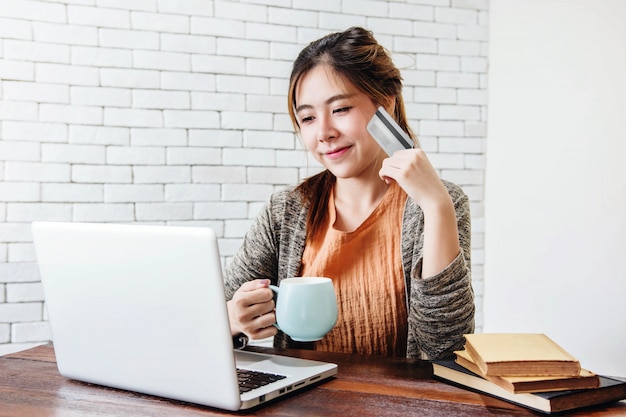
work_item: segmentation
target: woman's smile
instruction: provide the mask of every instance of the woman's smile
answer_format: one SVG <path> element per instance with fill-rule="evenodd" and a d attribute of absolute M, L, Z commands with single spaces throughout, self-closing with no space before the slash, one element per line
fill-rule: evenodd
<path fill-rule="evenodd" d="M 341 158 L 344 154 L 350 150 L 351 146 L 344 146 L 346 147 L 341 147 L 330 150 L 324 153 L 324 155 L 327 159 L 334 160 Z"/>

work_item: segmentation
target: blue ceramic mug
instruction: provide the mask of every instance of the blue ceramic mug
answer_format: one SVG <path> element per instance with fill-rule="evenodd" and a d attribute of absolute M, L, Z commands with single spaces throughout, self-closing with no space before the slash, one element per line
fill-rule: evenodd
<path fill-rule="evenodd" d="M 297 277 L 280 280 L 280 288 L 270 284 L 271 289 L 277 293 L 276 310 L 277 327 L 296 341 L 307 342 L 319 340 L 325 336 L 336 324 L 338 313 L 337 302 L 332 280 L 324 277 Z"/>

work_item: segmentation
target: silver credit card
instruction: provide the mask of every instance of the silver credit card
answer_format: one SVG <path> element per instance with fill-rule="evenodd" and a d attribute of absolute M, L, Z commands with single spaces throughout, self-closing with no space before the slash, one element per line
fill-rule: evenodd
<path fill-rule="evenodd" d="M 381 105 L 367 125 L 367 130 L 388 155 L 391 156 L 395 151 L 413 148 L 414 144 L 413 140 L 402 129 L 388 113 L 387 113 Z"/>

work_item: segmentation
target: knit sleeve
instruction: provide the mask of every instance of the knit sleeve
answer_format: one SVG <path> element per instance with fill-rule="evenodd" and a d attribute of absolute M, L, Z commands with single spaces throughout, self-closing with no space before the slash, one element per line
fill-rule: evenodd
<path fill-rule="evenodd" d="M 421 254 L 412 272 L 411 287 L 412 292 L 409 319 L 412 323 L 419 352 L 417 356 L 427 359 L 437 359 L 452 354 L 454 350 L 459 350 L 463 348 L 464 340 L 463 334 L 474 332 L 474 315 L 475 311 L 474 300 L 471 278 L 471 225 L 469 203 L 467 196 L 462 192 L 458 186 L 448 183 L 447 185 L 454 202 L 461 250 L 458 256 L 443 270 L 437 275 L 427 278 L 421 278 Z"/>
<path fill-rule="evenodd" d="M 243 283 L 256 279 L 271 279 L 274 283 L 277 276 L 278 252 L 272 222 L 272 212 L 275 201 L 273 196 L 264 206 L 253 222 L 245 236 L 242 244 L 224 271 L 224 281 L 226 297 L 229 301 Z"/>

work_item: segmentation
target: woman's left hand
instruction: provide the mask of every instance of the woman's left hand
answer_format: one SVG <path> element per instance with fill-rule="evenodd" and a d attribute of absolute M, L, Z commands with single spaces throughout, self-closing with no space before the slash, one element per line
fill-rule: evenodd
<path fill-rule="evenodd" d="M 449 195 L 446 189 L 433 166 L 430 162 L 426 154 L 421 148 L 397 151 L 390 157 L 385 159 L 379 172 L 379 176 L 388 183 L 392 180 L 396 181 L 405 192 L 426 212 L 431 208 L 435 209 L 442 204 L 447 204 L 451 203 Z"/>
<path fill-rule="evenodd" d="M 454 204 L 445 186 L 422 149 L 410 149 L 395 152 L 392 156 L 384 160 L 379 174 L 381 178 L 387 182 L 392 180 L 396 181 L 408 195 L 412 199 L 421 207 L 424 214 L 424 235 L 422 273 L 422 277 L 433 277 L 450 264 L 459 253 L 460 249 Z"/>

